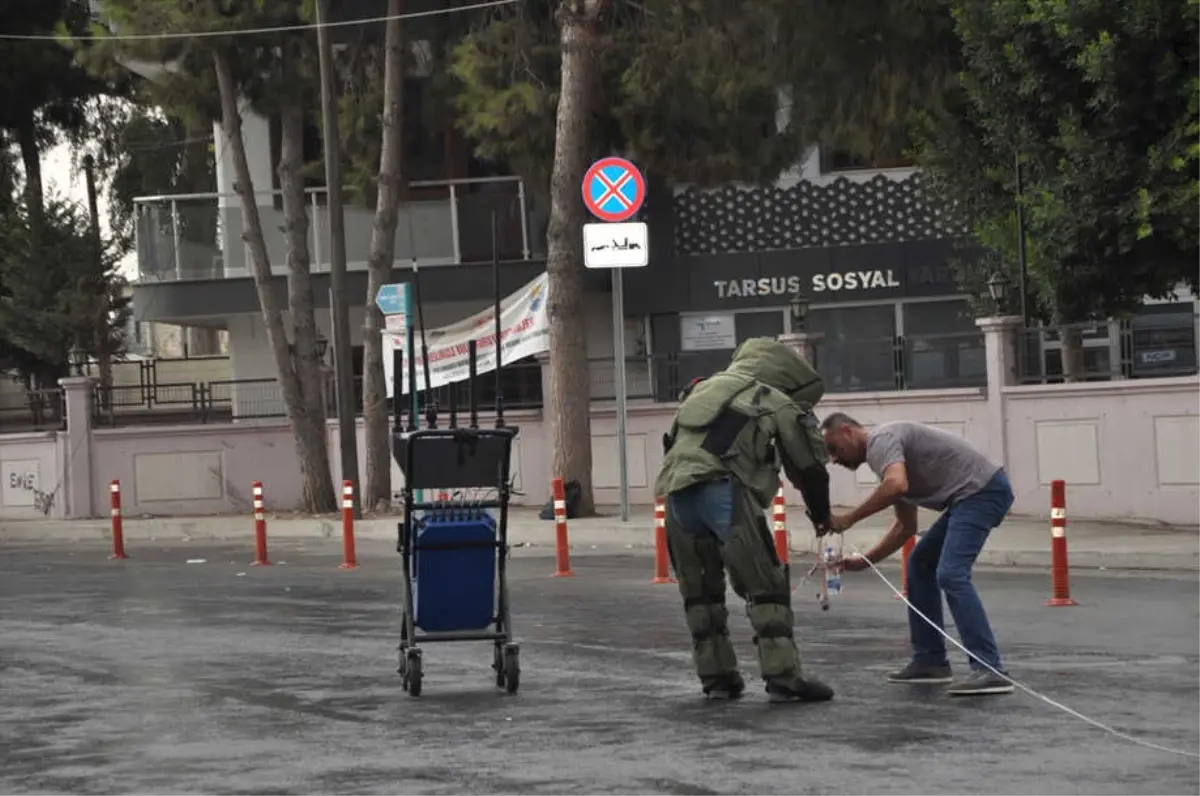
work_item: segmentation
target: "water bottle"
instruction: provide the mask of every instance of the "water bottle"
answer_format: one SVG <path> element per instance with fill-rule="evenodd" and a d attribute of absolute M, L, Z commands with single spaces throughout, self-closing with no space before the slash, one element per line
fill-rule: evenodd
<path fill-rule="evenodd" d="M 841 590 L 841 584 L 840 571 L 835 569 L 827 569 L 827 589 L 830 596 L 840 594 Z M 825 562 L 827 567 L 831 567 L 835 560 L 833 549 L 830 545 L 825 551 Z"/>

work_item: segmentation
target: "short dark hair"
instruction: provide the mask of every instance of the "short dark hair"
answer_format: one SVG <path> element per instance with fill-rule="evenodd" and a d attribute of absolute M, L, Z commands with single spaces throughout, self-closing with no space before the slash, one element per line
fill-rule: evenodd
<path fill-rule="evenodd" d="M 821 426 L 821 431 L 827 431 L 837 426 L 844 425 L 849 425 L 855 427 L 861 427 L 861 424 L 848 415 L 842 412 L 833 412 L 822 421 Z"/>

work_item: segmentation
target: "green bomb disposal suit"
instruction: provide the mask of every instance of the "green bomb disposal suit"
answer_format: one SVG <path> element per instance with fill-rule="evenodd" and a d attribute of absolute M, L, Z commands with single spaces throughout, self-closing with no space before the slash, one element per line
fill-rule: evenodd
<path fill-rule="evenodd" d="M 693 638 L 693 660 L 705 694 L 712 698 L 736 698 L 745 690 L 727 628 L 725 568 L 734 591 L 746 601 L 766 691 L 774 701 L 813 701 L 831 698 L 833 692 L 817 681 L 805 678 L 793 634 L 793 616 L 787 575 L 774 547 L 764 514 L 780 485 L 779 468 L 801 492 L 812 522 L 821 526 L 829 521 L 829 478 L 825 466 L 828 458 L 812 408 L 824 394 L 823 377 L 793 349 L 767 337 L 746 340 L 735 352 L 727 369 L 692 384 L 683 394 L 669 434 L 664 435 L 665 461 L 656 483 L 656 494 L 664 498 L 669 552 L 684 602 L 687 624 Z"/>

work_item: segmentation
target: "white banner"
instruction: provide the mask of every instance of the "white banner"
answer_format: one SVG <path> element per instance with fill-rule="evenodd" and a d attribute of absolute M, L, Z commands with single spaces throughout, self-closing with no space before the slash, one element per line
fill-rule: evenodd
<path fill-rule="evenodd" d="M 476 341 L 476 372 L 481 375 L 492 371 L 496 368 L 495 309 L 490 307 L 461 321 L 426 332 L 431 384 L 434 388 L 469 379 L 468 343 L 472 338 Z M 549 327 L 546 306 L 548 278 L 545 272 L 501 301 L 501 335 L 503 342 L 503 361 L 505 365 L 549 349 Z M 400 388 L 402 396 L 409 394 L 406 332 L 401 329 L 383 331 L 383 361 L 388 397 L 393 395 L 393 351 L 398 348 L 405 356 Z M 417 390 L 425 389 L 424 361 L 422 357 L 420 329 L 414 327 Z"/>

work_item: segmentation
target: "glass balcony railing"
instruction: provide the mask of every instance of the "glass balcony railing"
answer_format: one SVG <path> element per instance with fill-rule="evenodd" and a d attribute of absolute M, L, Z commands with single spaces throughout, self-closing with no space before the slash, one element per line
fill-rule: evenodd
<path fill-rule="evenodd" d="M 491 217 L 495 211 L 497 257 L 502 261 L 538 259 L 542 256 L 539 231 L 544 222 L 529 200 L 523 182 L 515 177 L 411 183 L 407 200 L 401 203 L 395 235 L 395 264 L 406 265 L 416 259 L 420 267 L 491 262 L 492 256 Z M 206 193 L 135 198 L 138 283 L 247 277 L 252 274 L 250 248 L 242 237 L 244 228 L 240 198 L 235 194 Z M 306 191 L 307 238 L 312 272 L 327 272 L 330 268 L 330 239 L 327 189 L 319 188 Z M 348 196 L 343 202 L 347 265 L 348 270 L 366 270 L 375 208 L 353 203 Z M 273 272 L 286 273 L 285 221 L 280 191 L 258 192 L 258 212 Z"/>

